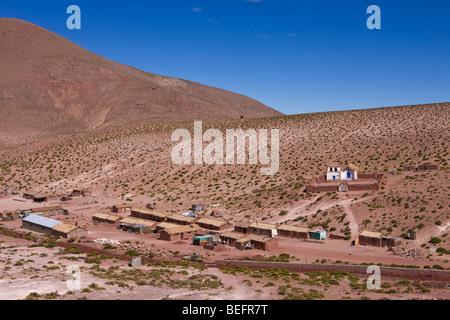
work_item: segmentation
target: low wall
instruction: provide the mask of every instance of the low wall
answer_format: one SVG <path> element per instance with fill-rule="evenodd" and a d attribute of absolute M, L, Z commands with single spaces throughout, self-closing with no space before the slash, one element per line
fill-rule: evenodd
<path fill-rule="evenodd" d="M 251 268 L 265 269 L 272 268 L 286 269 L 292 272 L 298 272 L 302 273 L 323 271 L 328 272 L 346 272 L 357 275 L 365 275 L 370 276 L 370 273 L 367 273 L 368 266 L 352 265 L 341 265 L 319 264 L 297 263 L 269 262 L 230 260 L 216 260 L 215 265 L 219 267 L 224 266 L 232 267 L 243 266 Z M 384 267 L 380 267 L 381 273 L 381 277 L 385 277 L 403 279 L 412 279 L 444 281 L 450 281 L 450 271 L 444 270 L 420 269 L 400 268 Z"/>
<path fill-rule="evenodd" d="M 361 184 L 352 184 L 350 180 L 348 183 L 348 191 L 379 191 L 383 182 L 385 181 L 385 174 L 362 174 L 358 174 L 358 181 L 372 181 L 367 183 Z M 319 182 L 325 181 L 325 176 L 321 176 L 317 178 L 310 181 L 306 187 L 305 191 L 308 193 L 321 192 L 339 192 L 339 184 L 331 185 L 319 185 Z"/>

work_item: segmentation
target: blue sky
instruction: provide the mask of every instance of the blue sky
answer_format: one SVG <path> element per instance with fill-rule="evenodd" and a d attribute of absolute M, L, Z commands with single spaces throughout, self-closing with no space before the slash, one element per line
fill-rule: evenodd
<path fill-rule="evenodd" d="M 386 0 L 307 0 L 178 0 L 116 1 L 52 0 L 38 1 L 0 0 L 0 17 L 13 17 L 34 23 L 52 31 L 106 58 L 153 73 L 186 79 L 244 94 L 287 114 L 293 114 L 450 101 L 450 0 L 412 1 Z M 67 30 L 67 6 L 77 4 L 82 10 L 82 30 Z M 365 24 L 370 15 L 365 12 L 373 4 L 381 7 L 381 30 L 369 30 Z"/>

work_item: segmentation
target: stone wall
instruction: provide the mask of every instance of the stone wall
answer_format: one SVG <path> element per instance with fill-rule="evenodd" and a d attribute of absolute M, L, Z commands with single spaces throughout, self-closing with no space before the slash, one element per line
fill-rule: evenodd
<path fill-rule="evenodd" d="M 251 261 L 229 260 L 217 260 L 215 263 L 216 266 L 226 266 L 230 267 L 243 266 L 251 268 L 267 269 L 272 268 L 286 269 L 292 272 L 298 272 L 302 273 L 323 271 L 328 272 L 346 272 L 357 275 L 368 275 L 367 270 L 368 266 L 352 265 L 341 265 L 319 264 L 297 263 L 267 262 Z M 381 277 L 385 277 L 401 279 L 416 279 L 425 280 L 450 281 L 450 271 L 446 270 L 421 269 L 403 268 L 380 267 L 381 271 Z"/>

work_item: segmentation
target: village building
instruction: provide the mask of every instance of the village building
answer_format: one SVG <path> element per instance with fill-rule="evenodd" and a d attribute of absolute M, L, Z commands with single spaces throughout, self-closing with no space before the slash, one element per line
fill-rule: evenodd
<path fill-rule="evenodd" d="M 327 234 L 325 230 L 321 229 L 316 229 L 314 230 L 309 232 L 309 235 L 310 239 L 319 240 L 325 240 L 327 236 Z"/>
<path fill-rule="evenodd" d="M 108 214 L 102 213 L 97 213 L 92 216 L 92 220 L 97 223 L 105 223 L 113 226 L 117 226 L 119 225 L 119 221 L 123 218 L 122 217 Z"/>
<path fill-rule="evenodd" d="M 167 228 L 163 229 L 160 233 L 160 239 L 166 241 L 173 241 L 192 240 L 195 235 L 195 233 L 201 229 L 200 226 L 196 225 L 185 225 L 183 226 L 179 226 L 175 228 Z"/>
<path fill-rule="evenodd" d="M 84 229 L 77 226 L 76 226 L 62 222 L 54 227 L 53 230 L 52 235 L 57 236 L 59 236 L 67 239 L 70 238 L 79 238 L 86 237 L 88 233 L 88 231 Z"/>
<path fill-rule="evenodd" d="M 352 164 L 350 164 L 343 169 L 345 170 L 342 170 L 339 164 L 335 162 L 331 164 L 328 167 L 326 178 L 327 181 L 353 180 L 358 180 L 358 173 L 359 169 L 356 165 Z"/>
<path fill-rule="evenodd" d="M 382 234 L 378 232 L 373 232 L 365 230 L 359 234 L 358 240 L 355 244 L 380 247 L 382 246 Z"/>
<path fill-rule="evenodd" d="M 155 230 L 156 233 L 158 233 L 165 229 L 167 229 L 179 227 L 179 225 L 177 224 L 166 222 L 162 222 L 158 224 L 157 223 Z"/>
<path fill-rule="evenodd" d="M 75 196 L 81 196 L 85 197 L 90 196 L 91 192 L 90 190 L 84 189 L 75 189 L 72 191 L 72 195 Z"/>
<path fill-rule="evenodd" d="M 159 212 L 153 210 L 141 209 L 132 209 L 131 212 L 131 216 L 136 218 L 154 221 L 157 222 L 162 222 L 166 221 L 166 220 L 169 215 L 165 213 Z"/>
<path fill-rule="evenodd" d="M 33 196 L 33 201 L 39 203 L 53 201 L 58 200 L 58 196 L 56 195 L 50 194 L 38 193 Z"/>
<path fill-rule="evenodd" d="M 236 248 L 240 250 L 256 249 L 257 250 L 270 251 L 278 248 L 278 239 L 273 237 L 260 236 L 253 234 L 249 234 L 241 238 L 236 241 Z"/>
<path fill-rule="evenodd" d="M 195 217 L 189 217 L 178 214 L 175 214 L 171 215 L 166 218 L 166 222 L 172 223 L 180 225 L 190 225 L 194 223 L 196 219 Z"/>
<path fill-rule="evenodd" d="M 284 225 L 280 225 L 277 227 L 278 235 L 284 237 L 300 239 L 308 239 L 310 230 L 309 229 L 288 225 L 282 224 Z"/>
<path fill-rule="evenodd" d="M 239 233 L 246 234 L 248 233 L 248 231 L 250 224 L 249 222 L 238 222 L 234 224 L 234 231 Z"/>
<path fill-rule="evenodd" d="M 27 191 L 23 193 L 23 198 L 31 200 L 34 200 L 35 195 L 39 194 L 39 192 L 35 191 Z"/>
<path fill-rule="evenodd" d="M 205 229 L 216 231 L 222 231 L 227 229 L 231 229 L 233 226 L 229 223 L 223 220 L 206 218 L 200 218 L 196 223 L 201 227 Z"/>
<path fill-rule="evenodd" d="M 59 206 L 53 206 L 55 207 L 50 207 L 34 208 L 30 209 L 29 212 L 30 214 L 34 214 L 50 216 L 59 215 L 67 215 L 69 214 L 68 210 L 66 210 Z"/>
<path fill-rule="evenodd" d="M 255 222 L 251 224 L 250 224 L 248 228 L 248 233 L 251 234 L 262 236 L 275 237 L 278 235 L 277 230 L 277 226 L 273 224 L 259 222 Z"/>
<path fill-rule="evenodd" d="M 221 243 L 226 244 L 224 245 L 234 246 L 236 245 L 236 241 L 240 239 L 245 237 L 245 234 L 231 231 L 227 232 L 225 232 L 221 234 L 220 235 L 220 239 Z"/>
<path fill-rule="evenodd" d="M 156 226 L 156 223 L 151 221 L 142 219 L 128 217 L 121 220 L 120 220 L 119 224 L 119 228 L 125 231 L 138 234 L 146 234 L 150 233 L 154 231 Z"/>
<path fill-rule="evenodd" d="M 121 203 L 123 204 L 118 204 L 114 205 L 112 211 L 115 213 L 121 213 L 119 214 L 127 213 L 131 213 L 132 205 L 128 203 Z"/>
<path fill-rule="evenodd" d="M 31 214 L 22 220 L 22 227 L 32 231 L 49 235 L 57 236 L 61 236 L 65 238 L 76 238 L 83 237 L 87 235 L 87 231 L 81 228 L 56 220 L 48 218 L 39 215 Z"/>
<path fill-rule="evenodd" d="M 355 241 L 355 245 L 361 245 L 381 247 L 396 247 L 401 246 L 402 240 L 402 239 L 398 237 L 394 237 L 384 236 L 379 232 L 375 232 L 367 231 L 365 230 L 360 233 L 358 238 Z"/>

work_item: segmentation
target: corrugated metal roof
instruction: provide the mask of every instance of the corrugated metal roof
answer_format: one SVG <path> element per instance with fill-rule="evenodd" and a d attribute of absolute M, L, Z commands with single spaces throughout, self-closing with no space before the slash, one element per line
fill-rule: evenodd
<path fill-rule="evenodd" d="M 24 221 L 32 223 L 45 227 L 49 228 L 53 228 L 62 222 L 60 221 L 44 217 L 34 214 L 30 214 L 30 215 L 23 219 L 23 221 Z"/>

